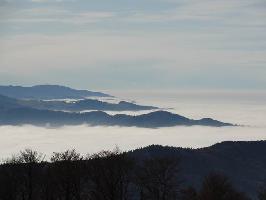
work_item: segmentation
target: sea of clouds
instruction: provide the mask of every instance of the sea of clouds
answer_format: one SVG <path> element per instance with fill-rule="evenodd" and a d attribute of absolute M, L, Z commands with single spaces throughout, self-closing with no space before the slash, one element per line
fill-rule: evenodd
<path fill-rule="evenodd" d="M 209 146 L 221 141 L 243 141 L 266 140 L 266 107 L 264 99 L 266 95 L 264 94 L 250 96 L 250 92 L 246 95 L 242 94 L 229 94 L 217 96 L 212 93 L 205 94 L 201 93 L 195 96 L 195 93 L 187 95 L 183 94 L 170 95 L 165 93 L 153 94 L 149 94 L 147 99 L 141 92 L 139 95 L 133 94 L 128 95 L 125 93 L 121 94 L 117 92 L 115 95 L 119 96 L 123 96 L 125 100 L 132 99 L 141 104 L 159 106 L 159 107 L 191 118 L 198 119 L 205 117 L 211 117 L 215 119 L 241 125 L 236 127 L 223 127 L 219 128 L 213 127 L 194 126 L 190 127 L 176 127 L 152 129 L 132 127 L 103 127 L 105 126 L 91 127 L 86 125 L 76 126 L 66 126 L 58 128 L 43 127 L 39 127 L 27 125 L 21 126 L 0 126 L 0 158 L 6 158 L 26 148 L 31 148 L 44 153 L 49 157 L 52 152 L 63 151 L 67 149 L 74 148 L 83 154 L 92 153 L 102 150 L 111 150 L 118 146 L 121 150 L 125 151 L 153 144 L 167 145 L 172 146 L 197 148 Z M 126 114 L 135 114 L 132 111 Z M 137 112 L 136 114 L 142 114 Z"/>

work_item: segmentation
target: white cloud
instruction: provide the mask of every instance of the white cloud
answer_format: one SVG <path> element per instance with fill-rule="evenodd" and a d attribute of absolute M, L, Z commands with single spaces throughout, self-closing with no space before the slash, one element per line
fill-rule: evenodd
<path fill-rule="evenodd" d="M 72 1 L 73 2 L 77 0 L 28 0 L 35 3 L 37 2 L 38 3 L 51 2 L 65 2 L 70 1 L 71 2 Z"/>
<path fill-rule="evenodd" d="M 33 2 L 46 2 L 48 0 L 30 0 Z"/>
<path fill-rule="evenodd" d="M 217 46 L 224 41 L 223 36 L 207 34 L 193 34 L 179 33 L 137 34 L 121 35 L 101 33 L 86 33 L 82 34 L 73 34 L 54 36 L 30 35 L 13 37 L 0 40 L 1 46 L 1 50 L 0 71 L 3 73 L 11 69 L 27 73 L 33 73 L 41 70 L 60 69 L 72 69 L 86 66 L 87 69 L 103 66 L 114 65 L 121 63 L 128 65 L 135 62 L 148 62 L 153 63 L 153 67 L 176 72 L 180 70 L 196 70 L 200 68 L 218 68 L 222 66 L 239 67 L 244 69 L 254 64 L 254 68 L 262 66 L 266 63 L 265 51 L 250 51 L 223 49 L 215 49 L 215 42 Z"/>
<path fill-rule="evenodd" d="M 106 11 L 87 11 L 73 12 L 69 10 L 65 9 L 53 8 L 32 8 L 28 9 L 24 9 L 11 12 L 8 12 L 3 9 L 3 12 L 6 12 L 0 20 L 0 22 L 11 23 L 31 23 L 52 22 L 63 23 L 80 24 L 93 23 L 104 20 L 109 19 L 115 16 L 115 13 Z"/>
<path fill-rule="evenodd" d="M 91 154 L 103 150 L 111 150 L 118 146 L 124 151 L 138 148 L 154 144 L 166 145 L 180 147 L 204 147 L 212 145 L 217 142 L 233 140 L 245 141 L 258 140 L 265 140 L 264 129 L 254 128 L 222 128 L 190 127 L 180 127 L 156 129 L 125 128 L 113 127 L 90 127 L 82 126 L 66 127 L 58 129 L 49 129 L 30 126 L 15 127 L 9 126 L 0 126 L 0 132 L 1 139 L 0 144 L 0 160 L 17 153 L 26 148 L 31 148 L 44 153 L 49 157 L 54 152 L 58 152 L 73 148 L 85 155 L 89 152 Z"/>
<path fill-rule="evenodd" d="M 184 21 L 191 22 L 203 21 L 216 22 L 217 26 L 222 25 L 233 25 L 237 26 L 250 25 L 266 25 L 266 4 L 264 1 L 260 0 L 251 1 L 247 0 L 237 0 L 233 1 L 227 0 L 223 1 L 215 0 L 206 0 L 200 1 L 196 0 L 184 1 L 173 1 L 174 2 L 178 4 L 171 9 L 158 11 L 155 12 L 139 11 L 134 12 L 123 20 L 126 20 L 145 23 L 150 22 Z"/>
<path fill-rule="evenodd" d="M 83 154 L 96 152 L 105 149 L 112 149 L 117 145 L 123 150 L 129 150 L 153 144 L 157 144 L 184 147 L 205 147 L 221 141 L 237 141 L 266 140 L 265 132 L 266 124 L 265 120 L 266 114 L 266 107 L 263 103 L 266 97 L 265 92 L 261 93 L 247 92 L 243 93 L 239 92 L 218 92 L 204 91 L 183 92 L 175 91 L 159 93 L 153 95 L 151 91 L 145 91 L 141 93 L 123 92 L 118 95 L 124 98 L 127 97 L 132 100 L 132 98 L 141 102 L 145 101 L 147 105 L 154 105 L 162 107 L 170 107 L 174 108 L 173 112 L 192 118 L 197 119 L 204 117 L 210 117 L 224 121 L 246 125 L 246 127 L 228 127 L 220 128 L 193 126 L 194 127 L 177 127 L 153 129 L 129 127 L 101 127 L 75 126 L 70 126 L 53 129 L 30 126 L 0 126 L 0 159 L 7 156 L 29 147 L 45 153 L 49 155 L 54 151 L 63 151 L 69 148 L 75 148 Z"/>
<path fill-rule="evenodd" d="M 123 10 L 110 7 L 109 10 L 102 11 L 98 10 L 93 12 L 91 9 L 87 13 L 78 9 L 73 10 L 71 7 L 65 7 L 63 2 L 74 1 L 76 0 L 31 0 L 33 2 L 49 2 L 49 7 L 38 13 L 34 11 L 43 9 L 42 4 L 41 4 L 33 9 L 23 10 L 17 9 L 18 11 L 15 16 L 9 15 L 4 20 L 15 22 L 35 22 L 54 21 L 72 23 L 76 24 L 79 21 L 90 22 L 91 17 L 93 22 L 98 16 L 99 19 L 116 16 L 116 20 L 120 21 L 137 22 L 161 22 L 185 20 L 189 23 L 197 21 L 209 21 L 218 23 L 217 25 L 225 24 L 242 25 L 265 25 L 266 6 L 264 0 L 256 0 L 252 1 L 246 0 L 236 0 L 232 1 L 228 0 L 221 1 L 217 0 L 204 0 L 200 1 L 196 0 L 187 0 L 189 1 L 180 0 L 166 1 L 165 3 L 170 2 L 173 4 L 172 8 L 158 10 L 154 9 L 152 4 L 150 9 L 144 9 L 136 8 L 124 11 Z M 54 6 L 53 2 L 61 2 L 63 8 L 67 8 L 67 12 L 58 16 L 56 12 L 52 13 L 57 7 Z M 85 3 L 77 0 L 74 4 Z M 157 0 L 154 5 L 161 1 Z M 94 6 L 94 3 L 87 1 L 90 3 Z"/>
<path fill-rule="evenodd" d="M 201 1 L 195 0 L 186 1 L 182 0 L 167 0 L 161 2 L 171 2 L 173 6 L 165 8 L 157 8 L 156 4 L 161 0 L 157 0 L 148 9 L 137 6 L 130 10 L 124 5 L 118 9 L 109 5 L 105 9 L 85 7 L 73 8 L 63 3 L 59 6 L 51 1 L 46 5 L 37 3 L 33 6 L 18 8 L 11 7 L 12 12 L 4 7 L 0 8 L 2 15 L 0 21 L 5 24 L 9 31 L 4 37 L 0 36 L 0 72 L 4 74 L 13 74 L 18 73 L 35 74 L 40 71 L 47 72 L 53 69 L 75 71 L 76 68 L 87 71 L 97 68 L 112 69 L 119 65 L 125 68 L 142 68 L 146 71 L 159 70 L 171 74 L 179 72 L 186 72 L 199 73 L 203 70 L 234 71 L 235 74 L 243 72 L 253 75 L 251 81 L 262 80 L 266 72 L 265 66 L 266 62 L 266 46 L 265 39 L 266 21 L 265 2 L 261 0 L 236 0 L 232 1 L 206 0 Z M 76 4 L 81 3 L 77 0 Z"/>

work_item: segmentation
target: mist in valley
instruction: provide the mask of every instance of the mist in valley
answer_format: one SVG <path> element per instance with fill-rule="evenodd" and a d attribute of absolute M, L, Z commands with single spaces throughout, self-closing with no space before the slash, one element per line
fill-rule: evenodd
<path fill-rule="evenodd" d="M 195 148 L 204 147 L 223 141 L 243 141 L 266 140 L 265 129 L 257 127 L 228 127 L 218 128 L 194 126 L 195 127 L 177 127 L 153 129 L 142 128 L 114 127 L 90 127 L 86 125 L 81 126 L 69 126 L 58 128 L 50 128 L 30 126 L 4 126 L 0 127 L 0 156 L 3 158 L 11 156 L 26 148 L 31 148 L 49 155 L 53 152 L 56 152 L 74 148 L 83 154 L 90 153 L 94 153 L 104 149 L 107 150 L 112 150 L 117 146 L 124 151 L 130 150 L 154 144 Z"/>
<path fill-rule="evenodd" d="M 94 153 L 101 150 L 111 150 L 118 146 L 121 150 L 125 151 L 154 144 L 166 145 L 178 147 L 184 147 L 197 148 L 209 146 L 221 141 L 243 141 L 266 140 L 265 132 L 266 128 L 266 107 L 264 101 L 266 96 L 265 93 L 233 93 L 227 92 L 223 93 L 205 92 L 163 92 L 148 92 L 150 93 L 136 92 L 124 93 L 111 91 L 117 98 L 110 100 L 115 101 L 124 100 L 133 101 L 142 105 L 148 105 L 157 106 L 165 110 L 185 116 L 194 119 L 200 119 L 205 117 L 209 117 L 226 122 L 241 125 L 234 127 L 209 127 L 197 126 L 187 127 L 179 126 L 167 128 L 159 128 L 155 129 L 131 127 L 117 127 L 119 126 L 107 127 L 103 126 L 91 127 L 87 125 L 75 126 L 66 126 L 58 128 L 44 127 L 39 127 L 27 125 L 21 126 L 0 126 L 0 157 L 4 158 L 16 153 L 26 148 L 31 148 L 47 154 L 48 158 L 52 152 L 59 151 L 63 151 L 67 149 L 74 148 L 83 154 L 90 153 Z M 132 115 L 137 115 L 150 112 L 149 111 L 129 112 L 114 112 L 110 111 L 109 114 L 115 114 L 120 113 Z"/>

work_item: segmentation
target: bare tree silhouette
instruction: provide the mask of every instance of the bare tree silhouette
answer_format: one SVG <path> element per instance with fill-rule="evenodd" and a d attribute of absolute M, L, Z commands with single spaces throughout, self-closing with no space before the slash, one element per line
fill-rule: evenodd
<path fill-rule="evenodd" d="M 258 199 L 261 200 L 266 200 L 266 185 L 262 187 L 259 189 L 258 195 Z"/>
<path fill-rule="evenodd" d="M 64 152 L 54 152 L 51 158 L 51 162 L 53 163 L 52 168 L 52 172 L 54 175 L 53 179 L 57 188 L 57 195 L 60 199 L 69 200 L 73 199 L 77 200 L 81 200 L 82 190 L 82 183 L 84 182 L 83 177 L 83 166 L 82 162 L 83 158 L 79 153 L 77 153 L 75 149 L 71 149 L 73 150 L 68 150 Z"/>
<path fill-rule="evenodd" d="M 154 158 L 150 158 L 146 160 L 138 166 L 136 173 L 136 183 L 138 186 L 140 194 L 140 199 L 151 200 L 169 200 L 176 199 L 177 197 L 179 186 L 178 174 L 179 170 L 179 159 L 172 158 L 168 157 L 156 157 Z"/>
<path fill-rule="evenodd" d="M 91 156 L 91 161 L 89 167 L 89 176 L 90 190 L 89 195 L 90 193 L 90 199 L 101 200 L 128 200 L 128 192 L 130 180 L 130 171 L 132 168 L 133 162 L 129 159 L 127 155 L 120 152 L 118 148 L 113 151 L 102 151 L 98 153 Z"/>
<path fill-rule="evenodd" d="M 199 200 L 247 200 L 248 198 L 245 194 L 238 191 L 234 188 L 232 184 L 227 177 L 219 173 L 211 173 L 203 180 L 202 187 L 199 193 Z"/>

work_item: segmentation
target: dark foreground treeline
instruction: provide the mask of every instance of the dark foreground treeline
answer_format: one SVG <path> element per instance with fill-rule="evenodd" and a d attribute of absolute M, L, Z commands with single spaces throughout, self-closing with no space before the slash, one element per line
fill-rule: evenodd
<path fill-rule="evenodd" d="M 245 193 L 238 191 L 226 176 L 218 173 L 211 173 L 202 179 L 200 187 L 195 189 L 180 178 L 183 170 L 179 167 L 182 160 L 175 157 L 159 156 L 155 156 L 142 159 L 137 159 L 129 153 L 121 153 L 117 150 L 112 151 L 103 151 L 90 156 L 83 157 L 74 150 L 70 150 L 59 153 L 54 153 L 50 159 L 50 162 L 44 162 L 45 157 L 41 154 L 27 148 L 18 155 L 13 157 L 0 166 L 0 200 L 134 200 L 237 200 L 246 200 L 250 199 Z M 257 200 L 266 200 L 266 190 L 262 188 L 258 188 Z"/>

